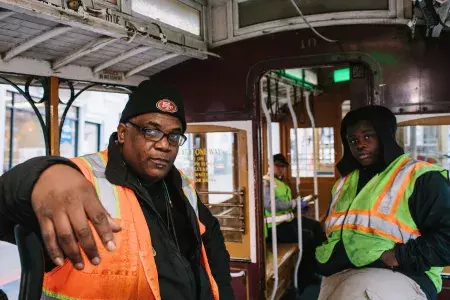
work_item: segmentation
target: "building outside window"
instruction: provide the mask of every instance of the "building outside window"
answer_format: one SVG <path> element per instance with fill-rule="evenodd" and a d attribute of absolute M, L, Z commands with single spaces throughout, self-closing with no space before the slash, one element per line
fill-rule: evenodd
<path fill-rule="evenodd" d="M 7 171 L 18 164 L 30 158 L 43 155 L 46 155 L 44 138 L 41 126 L 31 106 L 22 95 L 14 92 L 8 91 L 4 97 L 5 113 L 5 125 L 4 148 L 3 171 Z M 45 114 L 45 108 L 43 104 L 38 104 L 37 106 L 42 116 Z"/>
<path fill-rule="evenodd" d="M 60 140 L 60 155 L 66 157 L 74 157 L 78 155 L 78 147 L 79 135 L 78 128 L 79 108 L 73 105 L 69 110 L 67 114 L 61 131 Z M 60 115 L 59 121 L 61 121 L 61 117 L 66 106 L 60 104 L 59 109 L 59 117 Z"/>
<path fill-rule="evenodd" d="M 89 122 L 85 122 L 84 125 L 84 143 L 81 155 L 85 155 L 90 153 L 94 153 L 100 151 L 100 143 L 101 125 L 97 123 Z"/>
<path fill-rule="evenodd" d="M 450 125 L 418 125 L 416 126 L 400 126 L 397 133 L 397 141 L 404 149 L 405 153 L 418 160 L 425 161 L 438 164 L 450 170 Z"/>
<path fill-rule="evenodd" d="M 299 161 L 299 173 L 300 177 L 313 177 L 314 173 L 314 160 L 318 159 L 318 168 L 316 171 L 317 176 L 328 177 L 333 177 L 334 175 L 335 152 L 334 147 L 334 129 L 331 127 L 325 127 L 321 128 L 315 128 L 314 131 L 316 146 L 319 152 L 314 153 L 313 138 L 313 128 L 297 128 L 298 148 L 298 152 L 296 156 L 295 151 L 295 129 L 290 129 L 291 153 L 292 162 L 291 165 L 291 175 L 293 178 L 297 177 L 297 156 Z"/>

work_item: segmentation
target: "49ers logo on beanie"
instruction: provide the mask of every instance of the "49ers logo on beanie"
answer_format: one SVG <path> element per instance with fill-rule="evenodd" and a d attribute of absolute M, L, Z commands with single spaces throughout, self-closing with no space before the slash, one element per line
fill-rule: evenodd
<path fill-rule="evenodd" d="M 156 107 L 163 112 L 174 113 L 178 111 L 178 108 L 175 103 L 167 99 L 161 99 L 163 100 L 159 100 L 156 104 Z"/>

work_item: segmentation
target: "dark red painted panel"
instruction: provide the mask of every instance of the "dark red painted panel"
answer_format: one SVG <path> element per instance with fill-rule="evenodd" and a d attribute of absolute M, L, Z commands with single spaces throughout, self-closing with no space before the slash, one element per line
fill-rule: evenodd
<path fill-rule="evenodd" d="M 444 279 L 443 282 L 443 289 L 439 295 L 438 296 L 438 300 L 450 300 L 450 279 Z"/>
<path fill-rule="evenodd" d="M 298 67 L 295 62 L 315 61 L 311 54 L 337 53 L 343 51 L 363 52 L 374 58 L 382 69 L 383 83 L 386 83 L 384 104 L 398 112 L 411 112 L 426 111 L 440 112 L 450 110 L 450 86 L 447 82 L 450 74 L 450 60 L 446 58 L 450 50 L 450 40 L 445 32 L 439 39 L 427 41 L 419 36 L 411 42 L 408 28 L 404 26 L 359 25 L 357 26 L 341 26 L 318 29 L 326 36 L 339 40 L 341 44 L 329 43 L 317 38 L 316 46 L 308 48 L 308 41 L 315 37 L 309 29 L 274 34 L 230 44 L 211 50 L 222 55 L 221 59 L 212 58 L 205 61 L 191 60 L 161 73 L 153 78 L 170 84 L 179 88 L 187 101 L 187 109 L 190 121 L 223 120 L 250 118 L 252 109 L 251 91 L 247 91 L 247 82 L 253 81 L 247 77 L 255 64 L 269 64 L 277 68 L 290 67 Z M 291 58 L 288 63 L 276 60 Z"/>

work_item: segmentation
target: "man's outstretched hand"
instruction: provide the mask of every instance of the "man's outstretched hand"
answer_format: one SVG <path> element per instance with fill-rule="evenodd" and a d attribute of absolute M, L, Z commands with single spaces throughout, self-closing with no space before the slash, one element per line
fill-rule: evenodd
<path fill-rule="evenodd" d="M 73 168 L 65 165 L 54 165 L 42 173 L 32 192 L 32 206 L 39 222 L 42 235 L 46 248 L 50 257 L 56 265 L 62 266 L 64 262 L 64 257 L 68 257 L 74 266 L 80 270 L 84 268 L 84 264 L 78 242 L 92 264 L 96 265 L 100 264 L 100 258 L 93 234 L 89 225 L 88 220 L 92 223 L 107 250 L 114 251 L 116 247 L 113 233 L 121 230 L 120 226 L 112 221 L 108 213 L 102 205 L 93 186 L 80 172 Z"/>

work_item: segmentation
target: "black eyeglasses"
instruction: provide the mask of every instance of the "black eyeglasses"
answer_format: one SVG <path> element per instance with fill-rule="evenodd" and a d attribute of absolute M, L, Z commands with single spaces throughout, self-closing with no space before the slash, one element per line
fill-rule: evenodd
<path fill-rule="evenodd" d="M 130 121 L 126 122 L 130 124 L 141 132 L 147 140 L 155 142 L 159 142 L 161 140 L 166 136 L 167 136 L 168 143 L 174 146 L 182 146 L 185 142 L 187 138 L 184 134 L 178 133 L 172 133 L 166 134 L 163 132 L 159 130 L 155 129 L 142 127 Z"/>

